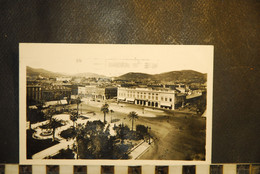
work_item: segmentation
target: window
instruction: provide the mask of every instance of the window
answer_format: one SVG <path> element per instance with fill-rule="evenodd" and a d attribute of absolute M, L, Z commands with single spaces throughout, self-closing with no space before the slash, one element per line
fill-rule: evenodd
<path fill-rule="evenodd" d="M 161 101 L 163 101 L 163 97 L 161 97 Z"/>
<path fill-rule="evenodd" d="M 172 98 L 169 98 L 169 101 L 172 102 Z"/>
<path fill-rule="evenodd" d="M 148 99 L 150 99 L 150 96 L 148 96 Z"/>
<path fill-rule="evenodd" d="M 156 100 L 158 100 L 158 96 L 156 96 Z"/>
<path fill-rule="evenodd" d="M 165 98 L 165 101 L 167 101 L 167 98 Z"/>

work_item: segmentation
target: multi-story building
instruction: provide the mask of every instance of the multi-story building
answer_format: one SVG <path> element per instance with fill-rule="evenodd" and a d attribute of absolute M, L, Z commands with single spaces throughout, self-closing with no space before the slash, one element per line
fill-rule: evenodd
<path fill-rule="evenodd" d="M 56 80 L 59 81 L 71 81 L 72 77 L 56 77 Z"/>
<path fill-rule="evenodd" d="M 105 93 L 106 99 L 112 99 L 117 96 L 117 87 L 106 87 L 105 89 Z"/>
<path fill-rule="evenodd" d="M 64 86 L 71 89 L 72 93 L 72 95 L 80 95 L 84 96 L 86 93 L 86 91 L 85 86 L 81 85 L 66 84 L 63 84 L 63 86 Z"/>
<path fill-rule="evenodd" d="M 164 88 L 155 89 L 149 88 L 127 88 L 119 87 L 118 89 L 117 96 L 117 100 L 119 101 L 123 101 L 136 104 L 139 105 L 154 107 L 161 108 L 165 108 L 173 110 L 175 109 L 175 91 L 173 90 L 168 89 Z"/>
<path fill-rule="evenodd" d="M 86 86 L 85 88 L 86 92 L 86 96 L 89 98 L 92 98 L 94 100 L 100 100 L 111 99 L 117 96 L 117 88 L 115 87 L 105 87 L 105 88 L 94 86 Z"/>
<path fill-rule="evenodd" d="M 95 86 L 93 87 L 87 88 L 88 92 L 87 92 L 90 97 L 92 97 L 93 100 L 98 101 L 104 100 L 106 99 L 105 94 L 105 88 L 100 88 Z"/>
<path fill-rule="evenodd" d="M 61 100 L 65 98 L 69 99 L 71 95 L 71 89 L 63 86 L 61 85 L 50 85 L 46 86 L 36 85 L 27 85 L 27 102 L 30 106 L 30 104 L 35 104 L 42 101 L 46 101 Z"/>
<path fill-rule="evenodd" d="M 27 103 L 30 104 L 34 104 L 42 100 L 42 91 L 41 91 L 42 89 L 40 85 L 27 85 Z"/>
<path fill-rule="evenodd" d="M 71 94 L 71 89 L 61 85 L 53 85 L 55 86 L 50 85 L 49 86 L 45 86 L 41 88 L 42 92 L 42 96 L 43 100 L 48 101 L 56 100 L 60 100 L 66 98 L 70 98 Z"/>

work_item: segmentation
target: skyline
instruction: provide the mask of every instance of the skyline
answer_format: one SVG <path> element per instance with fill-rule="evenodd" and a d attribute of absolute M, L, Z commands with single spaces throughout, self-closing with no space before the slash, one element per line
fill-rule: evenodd
<path fill-rule="evenodd" d="M 27 66 L 28 67 L 38 70 L 39 70 L 39 69 L 48 71 L 52 73 L 58 73 L 66 77 L 66 76 L 70 77 L 68 76 L 74 76 L 79 75 L 77 74 L 68 74 L 61 72 L 55 72 L 47 70 L 43 68 L 38 68 Z M 117 77 L 130 73 L 141 73 L 151 75 L 155 75 L 157 74 L 152 74 L 140 72 L 128 72 L 117 76 L 113 76 L 113 77 Z M 88 73 L 91 74 L 95 74 L 97 75 L 106 77 L 111 78 L 110 76 L 106 76 L 101 74 L 98 74 L 90 72 L 84 72 L 78 74 L 88 74 Z M 196 70 L 189 69 L 185 70 L 187 69 L 183 70 L 176 70 L 177 71 L 194 71 Z M 160 74 L 167 73 L 175 71 L 174 69 L 173 71 L 162 72 L 158 74 Z M 204 73 L 197 71 L 195 71 L 203 74 L 207 74 L 208 73 Z"/>
<path fill-rule="evenodd" d="M 61 74 L 72 75 L 82 73 L 93 73 L 110 77 L 120 76 L 129 72 L 137 72 L 149 74 L 158 74 L 171 71 L 192 70 L 203 73 L 207 73 L 211 72 L 211 67 L 208 65 L 213 65 L 213 46 L 194 46 L 172 45 L 119 45 L 89 44 L 20 44 L 20 59 L 22 59 L 26 66 L 29 66 L 36 69 L 41 68 L 52 72 L 63 73 Z"/>

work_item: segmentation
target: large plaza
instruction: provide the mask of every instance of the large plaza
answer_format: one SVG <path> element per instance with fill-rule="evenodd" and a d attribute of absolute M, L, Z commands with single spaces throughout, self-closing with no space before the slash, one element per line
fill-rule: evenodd
<path fill-rule="evenodd" d="M 130 159 L 150 159 L 173 160 L 205 160 L 205 130 L 206 120 L 190 110 L 182 112 L 181 110 L 175 111 L 160 109 L 132 104 L 117 102 L 113 100 L 101 101 L 93 101 L 83 98 L 81 103 L 77 106 L 77 104 L 72 104 L 65 106 L 72 110 L 76 110 L 78 107 L 78 111 L 80 118 L 76 120 L 76 125 L 85 124 L 90 121 L 98 120 L 103 121 L 104 119 L 104 115 L 100 108 L 106 103 L 108 104 L 110 112 L 106 113 L 106 127 L 109 127 L 109 131 L 112 137 L 116 133 L 112 128 L 119 125 L 126 125 L 130 128 L 132 126 L 132 122 L 128 116 L 129 112 L 134 111 L 138 114 L 138 119 L 135 120 L 134 125 L 134 130 L 136 129 L 136 125 L 143 125 L 148 128 L 150 137 L 136 142 L 132 141 L 133 147 L 131 152 L 129 152 Z M 32 158 L 38 159 L 39 158 L 45 158 L 52 155 L 55 155 L 62 149 L 72 148 L 75 143 L 74 139 L 67 140 L 61 136 L 61 132 L 71 128 L 73 124 L 69 117 L 68 113 L 54 115 L 53 117 L 64 122 L 64 125 L 58 128 L 55 132 L 55 136 L 56 144 L 32 155 Z M 32 138 L 39 139 L 51 139 L 53 135 L 46 136 L 42 136 L 42 131 L 46 131 L 38 127 L 48 123 L 45 121 L 31 124 L 31 128 L 35 131 Z"/>

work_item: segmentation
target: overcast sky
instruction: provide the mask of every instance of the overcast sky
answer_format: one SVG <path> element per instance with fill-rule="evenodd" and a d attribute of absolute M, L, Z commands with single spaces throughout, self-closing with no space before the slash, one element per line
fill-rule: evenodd
<path fill-rule="evenodd" d="M 93 44 L 34 44 L 24 43 L 20 45 L 20 61 L 27 66 L 34 68 L 42 68 L 50 71 L 71 74 L 89 72 L 112 77 L 113 76 L 118 76 L 130 72 L 139 72 L 152 74 L 180 70 L 195 70 L 204 73 L 208 73 L 212 70 L 213 64 L 213 46 L 197 46 L 163 45 L 115 45 Z"/>

